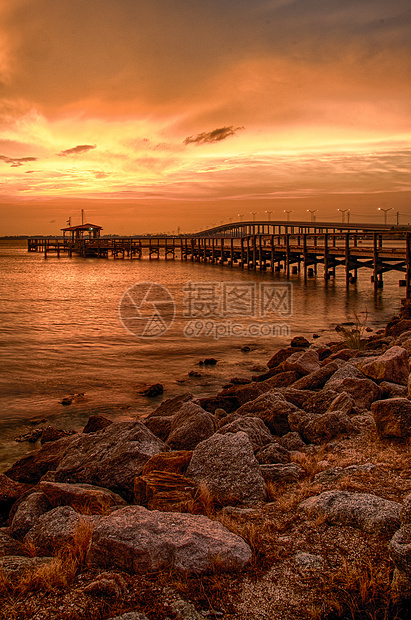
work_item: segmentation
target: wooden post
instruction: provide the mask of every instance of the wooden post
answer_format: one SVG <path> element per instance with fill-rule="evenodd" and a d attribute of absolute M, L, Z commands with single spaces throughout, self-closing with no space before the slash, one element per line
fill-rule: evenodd
<path fill-rule="evenodd" d="M 271 249 L 270 256 L 271 272 L 273 273 L 275 268 L 274 266 L 275 246 L 275 236 L 273 233 L 271 236 Z"/>
<path fill-rule="evenodd" d="M 287 232 L 285 236 L 286 248 L 286 272 L 287 278 L 289 277 L 290 273 L 290 241 L 289 237 L 290 237 L 289 233 Z"/>
<path fill-rule="evenodd" d="M 255 271 L 257 268 L 256 255 L 257 257 L 257 239 L 255 234 L 253 234 L 253 270 Z"/>
<path fill-rule="evenodd" d="M 350 272 L 350 244 L 349 246 L 350 240 L 350 233 L 346 233 L 345 238 L 345 256 L 346 278 L 346 286 L 350 285 L 349 284 Z"/>
<path fill-rule="evenodd" d="M 374 290 L 376 291 L 378 287 L 378 237 L 377 233 L 374 233 L 373 238 L 373 257 L 374 265 L 373 263 L 374 281 Z"/>
<path fill-rule="evenodd" d="M 407 299 L 411 298 L 411 233 L 407 233 L 406 236 L 406 295 Z"/>

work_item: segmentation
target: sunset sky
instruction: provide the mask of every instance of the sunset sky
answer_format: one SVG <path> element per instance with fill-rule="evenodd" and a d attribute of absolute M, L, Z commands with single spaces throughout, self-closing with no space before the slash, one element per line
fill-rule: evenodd
<path fill-rule="evenodd" d="M 103 0 L 0 0 L 0 234 L 57 234 L 70 215 L 73 224 L 80 222 L 80 210 L 84 207 L 87 220 L 103 226 L 104 232 L 123 234 L 180 230 L 189 232 L 243 216 L 244 220 L 255 218 L 285 219 L 284 210 L 290 210 L 292 219 L 308 219 L 307 209 L 317 209 L 317 220 L 340 221 L 339 207 L 351 209 L 351 222 L 384 222 L 378 207 L 392 208 L 387 218 L 394 224 L 397 210 L 401 223 L 411 222 L 411 4 L 409 0 Z"/>

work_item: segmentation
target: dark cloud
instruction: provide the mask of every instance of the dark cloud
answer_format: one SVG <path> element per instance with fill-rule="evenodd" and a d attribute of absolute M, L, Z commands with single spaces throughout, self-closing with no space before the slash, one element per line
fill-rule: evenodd
<path fill-rule="evenodd" d="M 224 140 L 227 138 L 235 135 L 237 131 L 244 129 L 244 127 L 240 127 L 234 128 L 234 126 L 225 127 L 219 128 L 209 132 L 203 132 L 194 136 L 189 136 L 184 140 L 184 144 L 188 145 L 193 143 L 198 145 L 217 142 Z"/>
<path fill-rule="evenodd" d="M 0 160 L 1 160 L 11 165 L 11 167 L 17 167 L 21 166 L 25 163 L 35 161 L 39 158 L 34 157 L 30 157 L 12 158 L 6 156 L 0 155 Z"/>
<path fill-rule="evenodd" d="M 96 145 L 78 145 L 78 146 L 65 150 L 64 150 L 57 155 L 62 156 L 64 157 L 84 153 L 85 153 L 96 148 Z"/>

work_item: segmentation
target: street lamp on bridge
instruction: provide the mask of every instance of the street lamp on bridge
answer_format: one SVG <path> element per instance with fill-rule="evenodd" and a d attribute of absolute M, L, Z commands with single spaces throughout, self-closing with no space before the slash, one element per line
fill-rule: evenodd
<path fill-rule="evenodd" d="M 290 221 L 290 214 L 294 211 L 292 210 L 284 210 L 284 213 L 288 214 L 287 215 L 287 221 Z"/>
<path fill-rule="evenodd" d="M 345 213 L 348 212 L 349 212 L 349 211 L 348 207 L 347 209 L 340 209 L 339 207 L 338 211 L 341 213 L 342 223 L 346 222 L 345 221 Z"/>
<path fill-rule="evenodd" d="M 240 217 L 240 222 L 244 221 L 243 220 L 244 215 L 242 214 L 238 214 L 239 219 Z"/>
<path fill-rule="evenodd" d="M 250 212 L 250 213 L 253 217 L 253 221 L 255 221 L 255 217 L 257 213 L 258 212 Z"/>
<path fill-rule="evenodd" d="M 384 225 L 387 225 L 387 215 L 388 211 L 392 210 L 394 208 L 379 208 L 377 209 L 384 212 Z"/>
<path fill-rule="evenodd" d="M 307 209 L 307 212 L 310 212 L 311 216 L 311 222 L 315 223 L 316 219 L 315 213 L 319 210 L 317 209 L 313 210 Z"/>
<path fill-rule="evenodd" d="M 266 210 L 265 212 L 268 214 L 268 220 L 270 223 L 271 219 L 271 214 L 273 213 L 272 209 L 271 211 Z"/>

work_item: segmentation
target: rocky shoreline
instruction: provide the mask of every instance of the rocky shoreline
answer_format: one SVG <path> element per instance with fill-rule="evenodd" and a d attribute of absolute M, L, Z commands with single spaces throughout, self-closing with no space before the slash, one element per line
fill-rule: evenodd
<path fill-rule="evenodd" d="M 0 478 L 0 590 L 2 619 L 166 620 L 212 618 L 272 620 L 409 617 L 411 592 L 411 372 L 411 301 L 405 301 L 399 317 L 394 317 L 381 333 L 367 336 L 359 325 L 340 331 L 340 340 L 322 346 L 298 337 L 270 358 L 266 371 L 247 382 L 234 380 L 214 397 L 194 398 L 189 392 L 165 401 L 144 419 L 115 422 L 93 415 L 82 432 L 70 433 L 49 428 L 41 431 L 42 448 L 13 464 Z"/>

